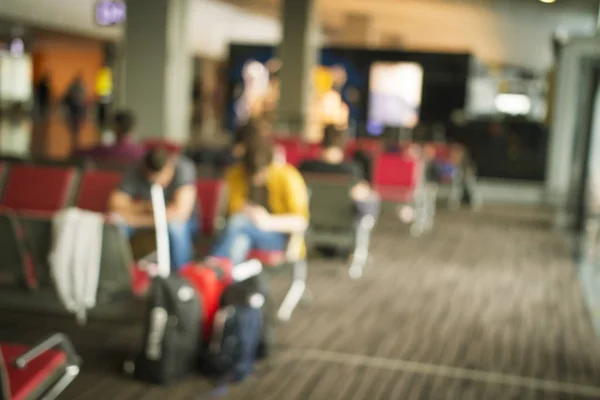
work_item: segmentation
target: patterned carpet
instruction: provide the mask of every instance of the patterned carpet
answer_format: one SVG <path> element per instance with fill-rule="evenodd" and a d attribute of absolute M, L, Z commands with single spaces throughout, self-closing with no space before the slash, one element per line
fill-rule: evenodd
<path fill-rule="evenodd" d="M 440 211 L 434 232 L 418 239 L 410 238 L 406 228 L 387 210 L 373 240 L 374 264 L 361 281 L 350 281 L 341 262 L 317 260 L 311 261 L 309 286 L 313 294 L 313 307 L 299 309 L 291 322 L 278 328 L 276 354 L 245 384 L 231 388 L 225 399 L 321 400 L 502 399 L 578 399 L 600 398 L 600 347 L 582 297 L 576 271 L 560 233 L 553 230 L 545 213 L 531 208 L 489 207 L 480 213 Z M 205 381 L 197 376 L 169 389 L 150 387 L 128 380 L 117 372 L 121 360 L 135 344 L 139 328 L 135 322 L 125 325 L 96 321 L 81 329 L 71 321 L 36 317 L 24 319 L 3 311 L 0 315 L 0 337 L 29 341 L 53 330 L 63 330 L 72 336 L 85 361 L 82 374 L 64 395 L 63 399 L 199 399 L 210 389 Z M 281 291 L 283 285 L 276 285 L 276 293 Z"/>

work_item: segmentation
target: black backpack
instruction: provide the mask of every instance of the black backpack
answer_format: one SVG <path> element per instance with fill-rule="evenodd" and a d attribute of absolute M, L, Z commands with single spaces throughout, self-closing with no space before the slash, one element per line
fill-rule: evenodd
<path fill-rule="evenodd" d="M 268 285 L 265 274 L 262 274 L 234 284 L 225 289 L 222 296 L 221 307 L 215 317 L 213 334 L 203 353 L 202 362 L 203 369 L 206 374 L 215 378 L 238 382 L 243 380 L 252 373 L 255 359 L 267 357 L 271 349 L 272 333 L 267 310 L 269 306 Z"/>
<path fill-rule="evenodd" d="M 199 355 L 201 335 L 202 313 L 201 301 L 193 287 L 184 279 L 175 275 L 166 278 L 158 277 L 153 279 L 149 300 L 149 304 L 142 349 L 138 354 L 132 366 L 134 375 L 138 379 L 148 382 L 163 384 L 169 384 L 178 380 L 196 368 Z"/>

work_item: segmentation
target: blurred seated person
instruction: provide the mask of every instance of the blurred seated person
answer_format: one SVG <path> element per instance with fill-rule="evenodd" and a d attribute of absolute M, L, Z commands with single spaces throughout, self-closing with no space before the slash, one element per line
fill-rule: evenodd
<path fill-rule="evenodd" d="M 251 118 L 249 121 L 239 127 L 236 131 L 233 140 L 232 146 L 223 151 L 223 152 L 219 157 L 217 163 L 219 167 L 227 167 L 232 165 L 241 161 L 245 152 L 245 144 L 247 140 L 254 135 L 268 136 L 269 124 L 262 119 L 256 118 Z"/>
<path fill-rule="evenodd" d="M 229 168 L 225 178 L 229 191 L 229 200 L 228 209 L 229 219 L 224 229 L 209 254 L 210 257 L 229 259 L 235 266 L 245 261 L 250 250 L 276 251 L 284 250 L 289 234 L 304 231 L 308 224 L 308 199 L 307 188 L 301 174 L 291 165 L 274 163 L 274 150 L 269 138 L 256 134 L 250 134 L 244 142 L 244 152 L 241 162 Z M 251 127 L 251 131 L 257 131 L 258 127 Z"/>
<path fill-rule="evenodd" d="M 298 168 L 303 173 L 316 173 L 345 175 L 350 177 L 354 181 L 354 185 L 351 194 L 356 206 L 358 217 L 362 217 L 366 215 L 376 216 L 378 214 L 380 202 L 378 195 L 371 187 L 370 183 L 371 167 L 372 163 L 368 154 L 359 151 L 355 156 L 355 160 L 350 162 L 344 161 L 343 140 L 343 132 L 333 125 L 330 125 L 325 128 L 321 145 L 322 149 L 320 159 L 304 161 Z"/>
<path fill-rule="evenodd" d="M 125 173 L 122 181 L 117 189 L 110 198 L 109 207 L 116 222 L 120 224 L 126 236 L 131 237 L 138 228 L 150 228 L 154 226 L 151 198 L 151 186 L 156 183 L 164 188 L 168 225 L 168 230 L 172 267 L 175 271 L 193 259 L 193 239 L 199 228 L 195 181 L 196 177 L 195 165 L 188 159 L 183 156 L 173 155 L 163 148 L 159 147 L 148 151 L 142 161 L 138 164 L 129 168 Z"/>
<path fill-rule="evenodd" d="M 74 158 L 83 159 L 92 159 L 96 161 L 114 162 L 123 163 L 133 163 L 138 161 L 144 156 L 145 150 L 143 146 L 135 142 L 133 138 L 133 133 L 136 122 L 135 117 L 131 111 L 122 110 L 116 113 L 113 120 L 113 128 L 115 136 L 115 142 L 110 145 L 99 145 L 90 149 L 76 151 L 73 155 Z"/>
<path fill-rule="evenodd" d="M 464 157 L 464 148 L 459 145 L 452 145 L 445 156 L 439 156 L 435 144 L 430 143 L 423 146 L 423 156 L 427 163 L 427 177 L 428 181 L 437 182 L 450 182 L 456 175 L 462 166 Z"/>

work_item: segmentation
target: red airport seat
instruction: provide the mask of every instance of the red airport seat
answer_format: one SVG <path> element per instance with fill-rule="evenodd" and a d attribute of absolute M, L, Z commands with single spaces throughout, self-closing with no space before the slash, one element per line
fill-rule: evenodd
<path fill-rule="evenodd" d="M 302 161 L 307 160 L 312 160 L 317 159 L 320 157 L 321 153 L 321 145 L 318 143 L 309 143 L 311 144 L 307 144 L 305 149 L 303 152 Z"/>
<path fill-rule="evenodd" d="M 304 151 L 302 143 L 299 141 L 291 141 L 289 142 L 277 143 L 285 154 L 286 161 L 287 163 L 295 166 L 299 165 L 302 161 L 304 157 Z"/>
<path fill-rule="evenodd" d="M 380 193 L 382 200 L 403 203 L 411 203 L 419 186 L 421 179 L 421 162 L 417 159 L 407 157 L 397 154 L 384 154 L 377 158 L 375 168 L 375 176 L 374 180 L 377 191 Z"/>
<path fill-rule="evenodd" d="M 217 179 L 199 179 L 196 183 L 198 201 L 200 208 L 200 224 L 203 234 L 208 237 L 212 237 L 222 226 L 225 213 L 226 197 L 226 186 L 223 180 Z"/>
<path fill-rule="evenodd" d="M 17 344 L 0 343 L 0 400 L 21 400 L 54 399 L 59 396 L 70 383 L 76 378 L 79 373 L 81 361 L 67 337 L 62 334 L 54 334 L 31 348 L 25 345 Z"/>
<path fill-rule="evenodd" d="M 6 283 L 5 278 L 12 274 L 12 284 L 19 283 L 25 283 L 31 290 L 49 283 L 49 266 L 47 261 L 52 237 L 52 218 L 54 213 L 67 206 L 71 199 L 76 172 L 74 168 L 45 167 L 21 164 L 11 166 L 6 176 L 4 189 L 0 198 L 0 244 L 2 245 L 3 263 L 10 270 L 4 270 L 4 276 L 0 277 L 1 283 Z"/>
<path fill-rule="evenodd" d="M 200 210 L 200 220 L 201 234 L 197 239 L 197 252 L 201 255 L 205 255 L 208 251 L 219 231 L 224 226 L 227 200 L 227 189 L 224 181 L 220 179 L 198 179 L 196 183 L 198 201 Z"/>
<path fill-rule="evenodd" d="M 0 195 L 1 195 L 4 185 L 4 181 L 5 173 L 7 169 L 4 163 L 0 161 Z"/>
<path fill-rule="evenodd" d="M 426 230 L 430 229 L 433 224 L 433 217 L 435 213 L 436 189 L 430 190 L 425 181 L 423 160 L 402 154 L 386 153 L 377 158 L 375 169 L 375 188 L 383 201 L 388 201 L 404 206 L 409 206 L 410 214 L 407 218 L 411 223 L 411 234 L 418 237 Z"/>
<path fill-rule="evenodd" d="M 111 194 L 118 186 L 122 178 L 122 173 L 115 171 L 89 170 L 84 172 L 80 182 L 79 188 L 75 204 L 76 207 L 86 210 L 103 213 L 108 211 L 108 202 Z"/>
<path fill-rule="evenodd" d="M 0 206 L 11 209 L 19 213 L 40 214 L 50 216 L 55 212 L 66 206 L 70 197 L 76 172 L 74 168 L 45 167 L 34 165 L 23 165 L 12 166 L 8 173 L 5 189 L 0 200 Z"/>
<path fill-rule="evenodd" d="M 365 138 L 361 139 L 357 139 L 349 141 L 346 145 L 344 151 L 346 159 L 352 159 L 357 151 L 361 150 L 369 154 L 374 157 L 378 155 L 382 152 L 383 145 L 379 139 L 370 139 Z"/>

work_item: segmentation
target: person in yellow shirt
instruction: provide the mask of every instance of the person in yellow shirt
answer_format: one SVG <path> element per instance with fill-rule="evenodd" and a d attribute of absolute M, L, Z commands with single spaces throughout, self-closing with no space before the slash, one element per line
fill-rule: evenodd
<path fill-rule="evenodd" d="M 258 133 L 258 128 L 254 125 L 255 134 L 248 135 L 245 145 L 245 152 L 240 163 L 230 167 L 226 173 L 225 180 L 229 190 L 228 221 L 221 235 L 209 253 L 213 257 L 229 259 L 235 265 L 245 261 L 249 251 L 254 249 L 268 251 L 283 250 L 290 234 L 304 231 L 308 224 L 309 211 L 307 187 L 300 173 L 291 165 L 274 162 L 274 150 L 269 138 Z"/>
<path fill-rule="evenodd" d="M 106 124 L 107 115 L 112 96 L 113 85 L 112 72 L 110 68 L 105 66 L 99 70 L 96 79 L 96 91 L 98 110 L 97 118 L 98 118 L 97 124 L 100 128 L 104 128 Z"/>

